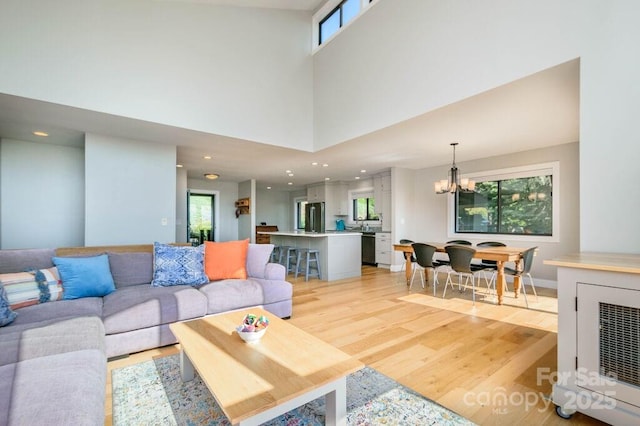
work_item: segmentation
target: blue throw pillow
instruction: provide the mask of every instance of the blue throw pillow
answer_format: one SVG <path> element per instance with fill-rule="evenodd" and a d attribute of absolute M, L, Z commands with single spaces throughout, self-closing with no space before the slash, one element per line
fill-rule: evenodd
<path fill-rule="evenodd" d="M 103 254 L 102 255 L 89 257 L 53 257 L 52 260 L 58 269 L 64 291 L 63 299 L 74 299 L 86 297 L 100 297 L 105 296 L 114 291 L 115 287 L 109 265 L 108 255 Z"/>
<path fill-rule="evenodd" d="M 18 314 L 11 309 L 9 304 L 4 286 L 0 285 L 0 327 L 7 325 L 14 321 L 17 315 Z"/>
<path fill-rule="evenodd" d="M 197 247 L 185 246 L 173 246 L 155 242 L 154 245 L 154 266 L 153 279 L 150 285 L 157 287 L 179 285 L 201 285 L 209 282 L 204 267 L 204 244 Z"/>

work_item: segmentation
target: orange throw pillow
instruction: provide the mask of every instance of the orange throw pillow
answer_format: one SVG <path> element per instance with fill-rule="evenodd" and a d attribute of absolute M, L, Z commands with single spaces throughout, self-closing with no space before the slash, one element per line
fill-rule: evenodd
<path fill-rule="evenodd" d="M 249 239 L 244 240 L 223 242 L 205 242 L 205 273 L 211 281 L 225 279 L 247 279 L 246 262 L 249 240 Z"/>

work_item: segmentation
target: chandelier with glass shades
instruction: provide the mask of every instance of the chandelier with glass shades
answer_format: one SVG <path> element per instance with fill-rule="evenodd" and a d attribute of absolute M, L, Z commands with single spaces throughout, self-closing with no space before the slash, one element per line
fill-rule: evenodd
<path fill-rule="evenodd" d="M 460 178 L 459 172 L 455 162 L 455 149 L 458 144 L 459 143 L 455 142 L 450 144 L 453 148 L 453 162 L 447 179 L 437 181 L 434 183 L 434 187 L 436 194 L 442 194 L 449 193 L 453 194 L 457 192 L 475 192 L 475 181 L 465 178 Z"/>

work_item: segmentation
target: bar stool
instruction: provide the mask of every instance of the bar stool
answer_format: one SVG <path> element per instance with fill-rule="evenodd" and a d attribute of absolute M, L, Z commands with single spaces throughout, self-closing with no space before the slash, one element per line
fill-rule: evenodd
<path fill-rule="evenodd" d="M 290 246 L 282 246 L 280 250 L 280 258 L 281 262 L 285 266 L 287 273 L 295 273 L 297 270 L 297 258 L 299 250 L 298 248 Z M 284 264 L 282 262 L 284 256 Z"/>
<path fill-rule="evenodd" d="M 277 263 L 279 263 L 285 266 L 286 266 L 285 260 L 287 252 L 287 249 L 291 246 L 282 245 L 284 246 L 278 246 L 278 258 Z"/>
<path fill-rule="evenodd" d="M 281 250 L 281 246 L 277 245 L 274 245 L 273 249 L 270 256 L 270 263 L 280 263 Z"/>
<path fill-rule="evenodd" d="M 298 249 L 295 272 L 295 278 L 297 278 L 299 273 L 301 273 L 301 262 L 304 256 L 305 281 L 308 281 L 310 275 L 315 276 L 319 279 L 321 279 L 320 267 L 319 260 L 319 250 L 315 249 Z M 313 269 L 315 269 L 315 272 L 310 272 L 312 262 L 314 264 Z"/>

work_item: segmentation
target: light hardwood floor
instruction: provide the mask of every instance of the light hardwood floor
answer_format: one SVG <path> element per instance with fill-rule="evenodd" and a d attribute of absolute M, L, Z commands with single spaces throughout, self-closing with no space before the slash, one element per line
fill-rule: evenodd
<path fill-rule="evenodd" d="M 548 425 L 596 425 L 601 423 L 577 412 L 569 422 L 558 417 L 554 407 L 547 398 L 552 387 L 546 377 L 556 370 L 557 324 L 557 301 L 554 290 L 538 288 L 539 298 L 529 297 L 530 309 L 526 309 L 521 295 L 517 300 L 511 291 L 505 295 L 505 305 L 497 306 L 486 290 L 477 295 L 475 307 L 472 303 L 470 289 L 464 292 L 448 289 L 446 298 L 442 298 L 444 274 L 435 298 L 430 286 L 422 290 L 418 276 L 410 291 L 405 283 L 404 274 L 373 267 L 363 267 L 363 277 L 327 283 L 315 279 L 305 282 L 303 278 L 287 277 L 294 286 L 293 313 L 291 323 L 356 357 L 365 363 L 408 387 L 481 425 L 506 425 L 525 424 Z M 178 352 L 177 345 L 139 353 L 109 363 L 105 425 L 112 425 L 110 373 L 113 369 Z"/>

